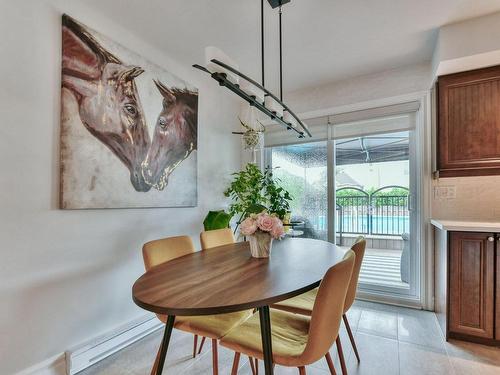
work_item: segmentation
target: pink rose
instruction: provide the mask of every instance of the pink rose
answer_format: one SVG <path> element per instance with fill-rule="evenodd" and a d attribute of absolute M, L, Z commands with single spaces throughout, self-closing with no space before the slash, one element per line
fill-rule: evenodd
<path fill-rule="evenodd" d="M 260 214 L 257 218 L 256 222 L 259 229 L 266 232 L 270 232 L 273 228 L 275 224 L 275 222 L 274 218 L 267 214 Z"/>
<path fill-rule="evenodd" d="M 255 220 L 249 217 L 250 218 L 245 219 L 240 225 L 240 232 L 245 236 L 254 234 L 255 233 L 257 229 L 257 225 Z"/>
<path fill-rule="evenodd" d="M 275 218 L 275 221 L 274 226 L 270 233 L 273 238 L 277 239 L 283 237 L 285 234 L 284 228 L 282 223 L 280 219 L 279 221 L 279 218 Z"/>

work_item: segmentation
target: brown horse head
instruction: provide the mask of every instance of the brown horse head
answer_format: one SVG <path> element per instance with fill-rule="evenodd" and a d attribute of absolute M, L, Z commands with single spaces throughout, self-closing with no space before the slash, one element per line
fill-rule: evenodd
<path fill-rule="evenodd" d="M 146 181 L 159 190 L 163 190 L 167 185 L 169 176 L 173 171 L 182 161 L 188 157 L 193 150 L 197 149 L 197 125 L 198 93 L 186 89 L 182 90 L 176 88 L 170 89 L 155 79 L 155 83 L 163 98 L 162 102 L 163 106 L 156 123 L 152 143 L 144 162 L 142 172 Z"/>
<path fill-rule="evenodd" d="M 63 16 L 63 70 L 62 85 L 73 93 L 78 103 L 80 118 L 87 130 L 111 150 L 123 163 L 129 169 L 131 182 L 135 190 L 144 192 L 150 190 L 151 186 L 145 182 L 142 173 L 141 164 L 145 158 L 150 145 L 150 138 L 134 79 L 144 71 L 139 67 L 126 65 L 101 46 L 83 26 L 67 16 Z"/>

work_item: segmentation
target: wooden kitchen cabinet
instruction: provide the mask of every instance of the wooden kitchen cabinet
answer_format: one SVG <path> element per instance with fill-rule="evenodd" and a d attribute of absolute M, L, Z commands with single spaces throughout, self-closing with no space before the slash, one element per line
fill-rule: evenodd
<path fill-rule="evenodd" d="M 487 339 L 495 339 L 495 246 L 496 238 L 493 233 L 450 232 L 449 241 L 449 336 L 459 338 L 463 335 Z"/>
<path fill-rule="evenodd" d="M 500 174 L 500 66 L 447 75 L 438 77 L 437 90 L 437 166 L 440 177 L 491 175 Z"/>
<path fill-rule="evenodd" d="M 498 241 L 497 240 L 496 257 L 496 310 L 495 308 L 496 318 L 495 324 L 496 330 L 495 338 L 499 343 L 500 341 L 500 242 Z"/>
<path fill-rule="evenodd" d="M 488 345 L 500 346 L 500 223 L 496 224 L 433 220 L 434 228 L 434 251 L 435 273 L 434 284 L 435 312 L 440 326 L 447 339 L 457 339 L 481 343 Z M 470 231 L 475 226 L 482 228 L 492 227 L 495 232 L 482 232 Z"/>

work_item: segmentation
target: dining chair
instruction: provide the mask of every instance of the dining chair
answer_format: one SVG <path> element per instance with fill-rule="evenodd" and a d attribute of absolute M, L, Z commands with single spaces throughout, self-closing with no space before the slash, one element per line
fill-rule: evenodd
<path fill-rule="evenodd" d="M 359 362 L 360 358 L 346 313 L 352 306 L 355 300 L 360 271 L 365 252 L 366 242 L 362 236 L 358 236 L 350 249 L 356 254 L 354 267 L 346 296 L 342 318 L 345 324 L 348 335 L 358 361 Z M 318 290 L 318 287 L 306 293 L 275 304 L 271 307 L 281 310 L 297 314 L 307 315 L 311 315 Z M 341 342 L 339 335 L 336 340 L 336 344 L 343 375 L 347 375 L 347 370 Z"/>
<path fill-rule="evenodd" d="M 202 249 L 203 250 L 214 247 L 235 243 L 235 239 L 231 228 L 223 228 L 223 229 L 204 231 L 200 233 L 200 241 Z M 255 369 L 254 364 L 255 363 L 253 358 L 249 357 L 249 361 L 253 375 L 256 375 L 258 370 Z M 205 340 L 204 336 L 201 341 L 199 351 L 198 349 L 198 354 L 200 354 L 202 350 Z"/>
<path fill-rule="evenodd" d="M 213 374 L 218 375 L 218 347 L 217 340 L 223 336 L 233 328 L 247 319 L 252 315 L 251 311 L 244 311 L 242 312 L 230 313 L 217 315 L 195 316 L 190 317 L 182 316 L 177 316 L 175 320 L 174 328 L 194 334 L 194 338 L 193 359 L 196 355 L 198 336 L 207 337 L 212 339 L 212 354 Z M 146 270 L 179 257 L 192 253 L 196 251 L 190 236 L 177 236 L 151 241 L 143 245 L 143 257 Z M 155 374 L 158 365 L 161 347 L 160 347 L 157 354 L 151 374 Z M 157 314 L 157 317 L 165 324 L 167 320 L 167 315 Z"/>
<path fill-rule="evenodd" d="M 210 248 L 234 243 L 235 239 L 231 228 L 225 228 L 221 229 L 207 231 L 200 232 L 200 241 L 202 249 L 206 249 Z"/>
<path fill-rule="evenodd" d="M 311 316 L 301 315 L 279 310 L 271 309 L 270 313 L 273 357 L 274 364 L 290 367 L 298 367 L 300 375 L 306 375 L 306 366 L 326 356 L 331 373 L 335 374 L 329 351 L 338 335 L 344 303 L 356 256 L 353 251 L 349 251 L 341 262 L 331 267 L 325 274 L 318 290 Z M 257 313 L 250 318 L 232 330 L 220 340 L 221 345 L 235 351 L 235 355 L 231 375 L 237 375 L 239 359 L 242 353 L 254 358 L 263 359 L 262 341 L 260 331 L 260 320 Z"/>

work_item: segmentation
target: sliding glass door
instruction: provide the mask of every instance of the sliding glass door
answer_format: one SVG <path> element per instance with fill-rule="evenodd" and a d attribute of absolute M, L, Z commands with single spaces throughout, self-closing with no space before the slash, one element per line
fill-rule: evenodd
<path fill-rule="evenodd" d="M 334 125 L 331 118 L 316 120 L 316 129 L 312 126 L 313 134 L 321 134 L 316 141 L 306 143 L 272 144 L 280 138 L 269 137 L 265 151 L 265 165 L 275 168 L 274 174 L 289 191 L 293 198 L 291 208 L 294 227 L 289 235 L 327 240 L 348 249 L 359 235 L 367 239 L 367 248 L 360 276 L 360 295 L 365 295 L 372 299 L 419 299 L 419 251 L 416 240 L 419 229 L 417 216 L 418 198 L 416 187 L 417 164 L 416 155 L 415 116 L 413 112 L 383 117 L 379 116 L 371 119 L 366 116 L 360 121 L 340 121 Z"/>
<path fill-rule="evenodd" d="M 267 156 L 268 165 L 275 167 L 274 176 L 280 179 L 293 198 L 291 203 L 292 221 L 295 223 L 290 235 L 324 240 L 328 240 L 328 210 L 327 197 L 328 193 L 327 178 L 327 141 L 276 147 L 268 149 Z"/>
<path fill-rule="evenodd" d="M 405 131 L 346 138 L 335 140 L 335 165 L 336 224 L 335 229 L 337 243 L 341 246 L 349 247 L 360 234 L 366 238 L 367 247 L 360 275 L 360 289 L 369 292 L 380 292 L 398 295 L 410 295 L 415 293 L 415 282 L 416 266 L 412 263 L 411 254 L 415 254 L 413 242 L 412 223 L 415 219 L 411 206 L 416 196 L 413 190 L 412 176 L 415 163 L 411 159 L 414 140 L 413 131 Z"/>

